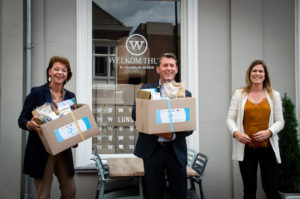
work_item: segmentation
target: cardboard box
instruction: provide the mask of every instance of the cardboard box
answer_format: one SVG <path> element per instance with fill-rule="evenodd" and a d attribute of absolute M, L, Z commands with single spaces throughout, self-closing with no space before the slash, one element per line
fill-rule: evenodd
<path fill-rule="evenodd" d="M 115 104 L 120 105 L 133 105 L 134 103 L 134 85 L 132 84 L 117 84 L 116 87 L 116 99 Z"/>
<path fill-rule="evenodd" d="M 137 98 L 142 99 L 151 99 L 151 92 L 147 91 L 139 90 L 137 90 Z"/>
<path fill-rule="evenodd" d="M 172 132 L 177 132 L 195 130 L 196 128 L 196 102 L 195 98 L 191 98 L 181 98 L 166 100 L 168 99 L 154 100 L 136 99 L 136 130 L 144 133 L 151 134 L 163 133 Z M 169 115 L 171 111 L 171 120 Z M 169 101 L 170 103 L 170 109 L 169 106 Z"/>
<path fill-rule="evenodd" d="M 93 87 L 93 102 L 99 104 L 115 104 L 116 94 L 116 86 L 113 84 L 94 84 Z"/>
<path fill-rule="evenodd" d="M 130 127 L 124 126 L 120 126 L 116 128 L 116 153 L 133 153 L 135 147 L 134 138 L 134 134 L 135 130 L 134 126 L 128 126 Z"/>
<path fill-rule="evenodd" d="M 103 135 L 109 135 L 113 134 L 114 136 L 115 132 L 115 127 L 113 126 L 99 126 L 100 134 Z"/>
<path fill-rule="evenodd" d="M 135 145 L 133 144 L 127 144 L 129 145 L 121 144 L 117 144 L 116 147 L 116 153 L 122 154 L 123 153 L 130 154 L 128 153 L 133 153 L 135 148 Z"/>
<path fill-rule="evenodd" d="M 138 98 L 137 97 L 137 91 L 140 90 L 143 84 L 137 84 L 139 85 L 134 85 L 134 95 L 135 93 L 134 99 Z"/>
<path fill-rule="evenodd" d="M 115 126 L 134 126 L 134 120 L 132 118 L 132 106 L 116 106 L 116 117 Z"/>
<path fill-rule="evenodd" d="M 42 134 L 40 137 L 43 144 L 48 153 L 52 155 L 55 155 L 62 151 L 75 145 L 82 141 L 100 133 L 100 132 L 97 126 L 94 118 L 90 109 L 88 105 L 80 105 L 80 107 L 69 114 L 63 116 L 55 120 L 46 123 L 41 126 Z M 78 127 L 79 127 L 82 133 L 80 134 Z M 77 124 L 73 121 L 77 121 Z"/>
<path fill-rule="evenodd" d="M 93 113 L 96 120 L 98 126 L 114 126 L 115 124 L 115 115 L 116 111 L 115 110 L 115 106 L 111 105 L 98 105 L 93 108 Z"/>
<path fill-rule="evenodd" d="M 115 135 L 111 134 L 112 135 L 98 135 L 97 138 L 97 145 L 108 144 L 115 144 Z"/>
<path fill-rule="evenodd" d="M 134 144 L 134 129 L 135 128 L 119 126 L 116 131 L 116 144 L 122 143 L 127 144 Z M 131 130 L 132 128 L 133 130 Z"/>
<path fill-rule="evenodd" d="M 97 147 L 97 153 L 102 154 L 114 154 L 116 152 L 115 145 L 107 144 L 102 144 L 104 145 L 99 145 L 95 146 Z"/>

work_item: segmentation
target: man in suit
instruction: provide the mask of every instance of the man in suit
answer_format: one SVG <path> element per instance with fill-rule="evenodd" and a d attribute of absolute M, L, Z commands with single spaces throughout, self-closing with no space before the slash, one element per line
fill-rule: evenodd
<path fill-rule="evenodd" d="M 186 168 L 187 162 L 187 146 L 185 137 L 191 135 L 194 131 L 186 131 L 188 132 L 167 133 L 151 135 L 140 132 L 139 135 L 134 153 L 137 156 L 143 159 L 145 175 L 144 178 L 145 186 L 145 190 L 148 199 L 162 199 L 166 182 L 165 179 L 166 175 L 169 185 L 170 195 L 172 199 L 185 199 L 187 190 Z M 178 72 L 177 60 L 175 55 L 171 53 L 165 53 L 158 59 L 158 63 L 156 70 L 160 77 L 159 82 L 148 84 L 144 84 L 141 89 L 150 88 L 160 88 L 160 92 L 163 93 L 163 84 L 169 82 L 174 82 L 175 77 Z M 134 104 L 132 114 L 133 120 L 136 120 L 136 108 Z M 191 92 L 186 91 L 186 96 L 191 98 Z"/>

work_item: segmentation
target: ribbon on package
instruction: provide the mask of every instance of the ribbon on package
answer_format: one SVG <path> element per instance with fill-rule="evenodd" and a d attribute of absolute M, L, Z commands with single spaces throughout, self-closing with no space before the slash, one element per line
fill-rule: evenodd
<path fill-rule="evenodd" d="M 77 120 L 74 114 L 72 113 L 74 112 L 70 112 L 70 114 L 77 128 L 79 133 L 82 140 L 83 142 L 85 140 L 84 136 L 81 130 Z"/>
<path fill-rule="evenodd" d="M 171 108 L 171 100 L 168 98 L 167 97 L 168 103 L 168 108 L 169 112 L 168 116 L 170 120 L 170 132 L 174 132 L 173 125 L 173 116 Z"/>

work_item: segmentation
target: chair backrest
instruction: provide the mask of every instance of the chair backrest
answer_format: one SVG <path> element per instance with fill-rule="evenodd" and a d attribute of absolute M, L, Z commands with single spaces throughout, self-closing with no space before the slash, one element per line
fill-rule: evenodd
<path fill-rule="evenodd" d="M 101 180 L 106 180 L 106 174 L 107 174 L 109 173 L 105 170 L 103 162 L 102 162 L 100 157 L 97 153 L 93 153 L 92 161 L 93 159 L 96 163 L 96 164 L 98 171 L 98 176 L 100 176 Z"/>
<path fill-rule="evenodd" d="M 187 152 L 188 166 L 191 167 L 192 167 L 192 166 L 197 155 L 197 152 L 195 150 L 188 148 Z"/>
<path fill-rule="evenodd" d="M 192 165 L 192 168 L 198 172 L 200 178 L 201 177 L 202 177 L 206 166 L 208 161 L 208 157 L 205 155 L 201 153 L 197 153 L 197 154 Z"/>

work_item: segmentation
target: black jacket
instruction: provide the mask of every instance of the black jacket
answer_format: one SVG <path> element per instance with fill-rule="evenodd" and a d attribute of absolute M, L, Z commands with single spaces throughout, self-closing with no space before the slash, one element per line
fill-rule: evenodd
<path fill-rule="evenodd" d="M 139 157 L 145 159 L 149 158 L 152 154 L 155 148 L 158 143 L 158 136 L 153 134 L 145 134 L 140 132 L 138 138 L 134 154 Z M 172 140 L 172 146 L 177 158 L 179 162 L 182 166 L 187 165 L 187 146 L 185 137 L 190 135 L 194 132 L 192 131 L 187 131 L 185 132 L 178 132 L 177 131 L 175 140 Z M 157 83 L 146 84 L 141 87 L 141 89 L 146 88 L 157 88 L 159 85 L 158 81 Z M 136 120 L 136 108 L 135 104 L 134 104 L 132 112 L 132 116 L 133 120 Z M 185 93 L 187 97 L 191 97 L 191 93 L 190 92 L 186 90 L 186 93 Z"/>
<path fill-rule="evenodd" d="M 23 173 L 30 175 L 32 177 L 42 179 L 43 175 L 48 158 L 49 154 L 46 151 L 36 131 L 29 131 L 29 135 L 26 147 L 24 160 Z M 47 102 L 52 102 L 51 97 L 50 91 L 48 82 L 41 86 L 32 88 L 30 94 L 26 97 L 23 108 L 18 120 L 19 127 L 25 130 L 28 130 L 26 125 L 28 121 L 32 119 L 32 111 L 37 107 L 42 105 Z M 75 172 L 74 173 L 74 168 L 72 154 L 70 147 L 61 153 L 66 153 L 67 160 L 70 171 L 70 175 L 73 176 Z M 65 97 L 64 95 L 64 100 L 74 98 L 75 94 L 66 90 Z"/>

